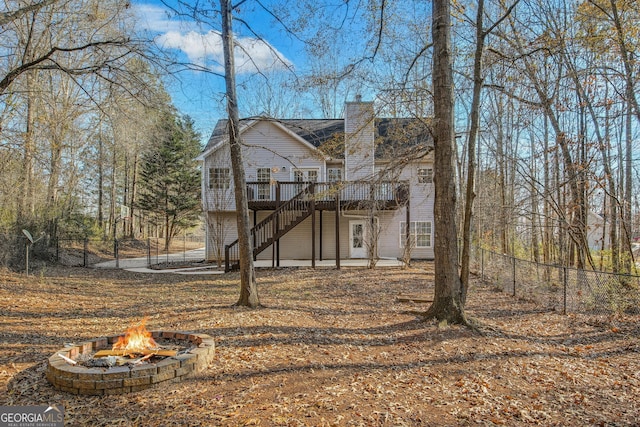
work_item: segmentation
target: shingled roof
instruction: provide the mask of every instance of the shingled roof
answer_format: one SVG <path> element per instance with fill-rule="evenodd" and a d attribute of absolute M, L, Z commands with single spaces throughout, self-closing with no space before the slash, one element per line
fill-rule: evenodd
<path fill-rule="evenodd" d="M 380 159 L 391 158 L 401 150 L 412 149 L 422 149 L 428 152 L 433 146 L 433 141 L 428 126 L 423 120 L 415 119 L 378 118 L 375 122 L 375 131 L 376 145 L 375 158 Z M 344 158 L 344 119 L 280 119 L 248 118 L 241 120 L 241 129 L 256 120 L 271 120 L 277 122 L 309 143 L 323 151 L 328 155 L 334 158 Z M 203 152 L 207 152 L 226 138 L 228 120 L 219 120 Z"/>

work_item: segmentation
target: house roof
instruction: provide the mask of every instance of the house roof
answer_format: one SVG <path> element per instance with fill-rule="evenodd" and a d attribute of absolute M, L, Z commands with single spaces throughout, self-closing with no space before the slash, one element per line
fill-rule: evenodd
<path fill-rule="evenodd" d="M 401 154 L 405 155 L 409 152 L 415 153 L 420 152 L 428 152 L 432 150 L 434 146 L 430 126 L 425 120 L 405 118 L 382 118 L 376 120 L 376 146 L 375 157 L 378 159 L 392 159 Z"/>
<path fill-rule="evenodd" d="M 418 149 L 428 151 L 433 148 L 433 142 L 428 125 L 423 120 L 400 118 L 376 118 L 375 123 L 375 141 L 376 145 L 375 154 L 376 159 L 382 160 L 392 158 L 402 151 Z M 241 120 L 241 132 L 250 127 L 258 121 L 263 120 L 274 121 L 307 142 L 333 158 L 344 158 L 344 119 L 282 119 L 248 118 Z M 218 145 L 226 140 L 228 120 L 224 119 L 218 121 L 206 146 L 203 151 L 203 156 L 216 149 Z"/>

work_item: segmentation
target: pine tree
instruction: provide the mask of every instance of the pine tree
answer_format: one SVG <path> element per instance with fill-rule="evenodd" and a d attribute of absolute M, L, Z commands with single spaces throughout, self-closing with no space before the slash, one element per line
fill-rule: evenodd
<path fill-rule="evenodd" d="M 187 116 L 181 119 L 172 114 L 168 114 L 159 126 L 157 143 L 153 149 L 143 154 L 141 169 L 141 187 L 137 203 L 138 208 L 155 216 L 159 222 L 163 221 L 166 239 L 165 250 L 169 247 L 171 240 L 183 230 L 196 225 L 201 212 L 200 203 L 200 173 L 195 159 L 201 149 L 199 141 L 199 135 L 194 129 L 193 121 Z"/>

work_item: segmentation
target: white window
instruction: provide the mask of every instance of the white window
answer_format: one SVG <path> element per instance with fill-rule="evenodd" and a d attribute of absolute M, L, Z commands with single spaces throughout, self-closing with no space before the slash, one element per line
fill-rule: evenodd
<path fill-rule="evenodd" d="M 418 183 L 432 183 L 433 181 L 433 168 L 429 167 L 427 168 L 418 168 L 417 174 L 418 178 Z"/>
<path fill-rule="evenodd" d="M 337 182 L 342 181 L 342 169 L 338 168 L 328 168 L 327 171 L 327 181 L 330 182 Z"/>
<path fill-rule="evenodd" d="M 209 168 L 209 189 L 226 190 L 230 188 L 230 168 Z"/>
<path fill-rule="evenodd" d="M 428 248 L 432 246 L 432 223 L 429 221 L 411 221 L 409 229 L 409 239 L 414 248 Z M 400 247 L 404 247 L 406 238 L 406 222 L 400 222 L 400 234 L 399 239 L 400 243 Z"/>
<path fill-rule="evenodd" d="M 258 187 L 258 200 L 266 200 L 270 199 L 271 168 L 257 168 L 257 181 L 259 182 Z"/>
<path fill-rule="evenodd" d="M 293 172 L 293 177 L 295 182 L 318 182 L 318 169 L 295 169 Z"/>
<path fill-rule="evenodd" d="M 271 178 L 271 169 L 269 168 L 258 168 L 257 171 L 257 181 L 260 182 L 270 182 Z"/>

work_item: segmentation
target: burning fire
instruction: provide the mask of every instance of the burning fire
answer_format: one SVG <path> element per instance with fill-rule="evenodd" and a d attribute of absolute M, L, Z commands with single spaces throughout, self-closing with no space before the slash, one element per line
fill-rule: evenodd
<path fill-rule="evenodd" d="M 152 334 L 145 328 L 146 318 L 141 321 L 139 325 L 133 325 L 127 329 L 124 336 L 118 338 L 118 341 L 113 346 L 112 350 L 123 350 L 134 353 L 158 348 L 158 345 L 152 337 Z"/>

